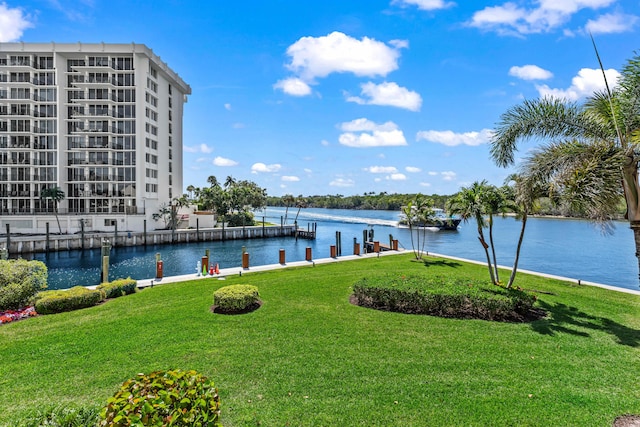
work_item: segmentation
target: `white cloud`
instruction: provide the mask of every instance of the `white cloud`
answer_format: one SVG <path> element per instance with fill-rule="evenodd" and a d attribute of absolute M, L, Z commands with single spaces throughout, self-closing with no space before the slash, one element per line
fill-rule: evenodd
<path fill-rule="evenodd" d="M 451 2 L 446 2 L 443 0 L 393 0 L 391 4 L 398 4 L 403 7 L 408 6 L 417 6 L 421 10 L 434 10 L 443 9 L 455 5 L 455 3 Z"/>
<path fill-rule="evenodd" d="M 421 169 L 417 167 L 410 166 L 406 166 L 408 167 L 405 167 L 405 170 L 410 173 L 417 173 L 421 172 Z"/>
<path fill-rule="evenodd" d="M 398 181 L 406 180 L 408 178 L 402 173 L 396 173 L 392 174 L 385 179 L 389 180 Z"/>
<path fill-rule="evenodd" d="M 269 173 L 277 172 L 281 169 L 281 165 L 279 164 L 275 164 L 267 165 L 263 163 L 259 162 L 260 163 L 255 163 L 251 168 L 252 173 L 258 173 L 262 172 Z"/>
<path fill-rule="evenodd" d="M 429 170 L 428 175 L 433 176 L 437 176 L 438 174 L 438 172 L 434 171 L 430 171 Z"/>
<path fill-rule="evenodd" d="M 358 76 L 384 76 L 398 68 L 397 60 L 400 55 L 398 49 L 365 36 L 360 40 L 351 37 L 339 32 L 333 32 L 326 36 L 316 37 L 303 37 L 287 48 L 287 54 L 291 59 L 287 67 L 295 73 L 303 82 L 312 82 L 317 78 L 325 77 L 332 73 L 340 73 L 345 72 L 352 73 Z"/>
<path fill-rule="evenodd" d="M 225 103 L 224 106 L 225 109 L 229 111 L 232 109 L 231 104 L 227 103 Z"/>
<path fill-rule="evenodd" d="M 349 122 L 345 122 L 340 125 L 340 129 L 345 132 L 339 136 L 339 143 L 346 146 L 359 148 L 368 147 L 395 146 L 402 146 L 407 145 L 406 140 L 402 131 L 398 129 L 396 124 L 390 121 L 380 125 L 365 118 L 360 118 Z"/>
<path fill-rule="evenodd" d="M 354 96 L 347 97 L 347 101 L 360 104 L 373 105 L 392 106 L 407 109 L 411 111 L 419 111 L 422 103 L 422 98 L 418 93 L 399 86 L 393 82 L 384 82 L 377 85 L 371 82 L 361 84 L 361 93 L 362 97 Z"/>
<path fill-rule="evenodd" d="M 312 170 L 308 168 L 305 168 L 303 169 L 305 173 L 310 174 L 312 173 Z"/>
<path fill-rule="evenodd" d="M 200 153 L 209 154 L 213 152 L 213 148 L 203 143 L 197 146 L 183 146 L 183 151 L 190 153 Z"/>
<path fill-rule="evenodd" d="M 351 179 L 337 178 L 335 179 L 329 183 L 330 186 L 341 187 L 350 187 L 355 185 L 355 182 Z"/>
<path fill-rule="evenodd" d="M 579 71 L 577 76 L 573 77 L 571 86 L 566 89 L 551 88 L 546 85 L 535 85 L 541 97 L 553 97 L 570 101 L 574 101 L 591 95 L 597 91 L 603 90 L 605 86 L 604 78 L 600 69 L 592 69 L 584 68 Z M 620 73 L 614 69 L 609 69 L 604 71 L 610 88 L 616 87 Z"/>
<path fill-rule="evenodd" d="M 439 143 L 448 146 L 466 145 L 471 146 L 477 146 L 483 144 L 488 143 L 492 134 L 491 129 L 484 129 L 479 132 L 474 131 L 462 133 L 455 133 L 449 130 L 443 131 L 430 130 L 417 132 L 416 140 L 425 140 L 430 142 Z"/>
<path fill-rule="evenodd" d="M 457 175 L 455 172 L 451 171 L 443 171 L 445 172 L 441 172 L 442 179 L 445 181 L 454 181 Z"/>
<path fill-rule="evenodd" d="M 281 179 L 282 181 L 289 182 L 296 182 L 300 181 L 300 178 L 296 176 L 282 176 Z"/>
<path fill-rule="evenodd" d="M 386 174 L 390 173 L 394 173 L 397 172 L 397 168 L 392 166 L 369 166 L 371 167 L 365 168 L 365 171 L 367 171 L 371 173 L 377 173 L 375 174 L 382 173 Z"/>
<path fill-rule="evenodd" d="M 585 26 L 585 30 L 593 34 L 597 34 L 620 33 L 633 30 L 639 18 L 633 15 L 627 15 L 619 13 L 600 15 L 596 20 L 588 20 Z"/>
<path fill-rule="evenodd" d="M 10 42 L 20 40 L 25 29 L 33 27 L 33 23 L 30 21 L 30 17 L 24 14 L 22 8 L 9 8 L 5 2 L 0 3 L 0 42 Z"/>
<path fill-rule="evenodd" d="M 222 156 L 218 156 L 213 160 L 213 164 L 217 166 L 225 167 L 229 167 L 238 165 L 238 162 L 235 161 L 231 159 L 220 157 Z"/>
<path fill-rule="evenodd" d="M 552 73 L 535 65 L 526 65 L 522 66 L 515 66 L 511 67 L 509 71 L 509 75 L 525 80 L 545 80 L 554 77 Z"/>
<path fill-rule="evenodd" d="M 409 47 L 409 43 L 408 40 L 394 39 L 395 40 L 391 40 L 387 43 L 395 47 L 396 49 L 407 48 Z"/>
<path fill-rule="evenodd" d="M 431 187 L 431 184 L 427 182 L 420 182 L 420 184 L 418 185 L 425 187 Z"/>
<path fill-rule="evenodd" d="M 292 77 L 278 81 L 273 87 L 276 89 L 280 89 L 285 93 L 294 96 L 306 96 L 312 93 L 311 87 L 306 83 L 300 79 L 295 77 Z"/>
<path fill-rule="evenodd" d="M 383 124 L 379 125 L 372 121 L 365 118 L 360 118 L 347 122 L 343 122 L 340 126 L 340 130 L 347 132 L 372 131 L 378 130 L 379 131 L 389 131 L 397 129 L 397 125 L 390 121 Z"/>
<path fill-rule="evenodd" d="M 392 131 L 374 131 L 371 133 L 362 133 L 358 134 L 352 133 L 344 133 L 339 136 L 339 143 L 346 146 L 359 148 L 368 147 L 395 146 L 402 146 L 407 145 L 403 132 L 399 130 L 394 130 Z"/>
<path fill-rule="evenodd" d="M 326 140 L 322 140 L 321 143 L 321 145 L 325 146 L 329 146 L 330 144 L 330 142 Z"/>
<path fill-rule="evenodd" d="M 538 0 L 530 3 L 536 4 L 536 7 L 520 7 L 524 2 L 507 2 L 498 6 L 487 7 L 474 13 L 472 18 L 468 25 L 484 30 L 495 31 L 500 34 L 507 35 L 518 35 L 549 32 L 567 23 L 573 15 L 584 9 L 597 9 L 609 6 L 617 0 Z"/>

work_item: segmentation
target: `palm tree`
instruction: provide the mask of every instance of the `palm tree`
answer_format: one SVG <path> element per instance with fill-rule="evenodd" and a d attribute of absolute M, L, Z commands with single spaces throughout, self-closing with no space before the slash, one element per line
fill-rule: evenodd
<path fill-rule="evenodd" d="M 472 218 L 476 220 L 478 238 L 485 252 L 491 280 L 493 284 L 497 284 L 490 256 L 488 250 L 489 246 L 486 242 L 483 231 L 487 224 L 484 217 L 485 213 L 485 194 L 489 185 L 486 180 L 479 182 L 475 182 L 469 187 L 464 187 L 447 202 L 447 211 L 451 214 L 457 214 L 466 223 Z"/>
<path fill-rule="evenodd" d="M 216 177 L 212 175 L 207 178 L 207 182 L 209 183 L 211 188 L 219 186 L 219 183 Z"/>
<path fill-rule="evenodd" d="M 516 219 L 520 219 L 522 223 L 514 259 L 514 264 L 506 287 L 511 288 L 515 280 L 519 261 L 520 254 L 525 232 L 528 216 L 538 208 L 537 200 L 545 195 L 536 178 L 522 174 L 512 174 L 507 178 L 507 182 L 514 182 L 512 187 L 506 186 L 505 192 L 509 190 L 511 194 L 506 197 L 510 200 L 513 200 L 513 208 L 516 214 Z"/>
<path fill-rule="evenodd" d="M 419 193 L 406 205 L 401 208 L 403 218 L 407 223 L 409 227 L 412 246 L 416 260 L 422 259 L 426 242 L 426 224 L 434 222 L 435 218 L 435 211 L 433 208 L 433 200 L 425 197 Z M 413 230 L 415 226 L 419 229 L 416 235 L 416 245 L 414 245 L 414 235 Z M 419 242 L 422 233 L 422 246 Z"/>
<path fill-rule="evenodd" d="M 51 199 L 53 203 L 54 214 L 59 228 L 59 233 L 62 234 L 60 222 L 58 216 L 58 206 L 59 202 L 65 199 L 65 193 L 61 188 L 57 187 L 49 187 L 42 189 L 40 194 L 40 198 L 46 201 L 46 199 Z"/>
<path fill-rule="evenodd" d="M 504 167 L 514 164 L 518 142 L 541 137 L 549 142 L 536 150 L 527 163 L 528 173 L 550 187 L 552 195 L 586 216 L 598 221 L 607 221 L 615 215 L 619 201 L 623 196 L 626 203 L 625 217 L 633 230 L 638 261 L 640 268 L 640 184 L 638 180 L 638 168 L 640 164 L 640 56 L 636 55 L 628 61 L 623 68 L 616 88 L 610 90 L 606 81 L 607 89 L 593 94 L 581 105 L 553 98 L 545 98 L 525 101 L 504 113 L 494 131 L 491 143 L 491 155 L 498 165 Z"/>
<path fill-rule="evenodd" d="M 412 247 L 416 260 L 420 259 L 419 258 L 419 248 L 417 251 L 414 242 L 414 237 L 413 228 L 416 221 L 415 213 L 414 208 L 413 201 L 409 201 L 406 205 L 401 208 L 402 219 L 406 222 L 409 228 Z"/>
<path fill-rule="evenodd" d="M 186 189 L 187 190 L 189 199 L 193 199 L 193 194 L 196 189 L 197 188 L 192 185 L 188 185 Z"/>
<path fill-rule="evenodd" d="M 494 215 L 499 214 L 505 215 L 507 212 L 515 210 L 513 204 L 505 194 L 505 190 L 496 187 L 492 185 L 487 185 L 483 195 L 483 200 L 485 212 L 488 216 L 487 222 L 489 230 L 489 243 L 491 247 L 493 262 L 494 273 L 496 282 L 500 283 L 498 265 L 495 250 L 493 235 Z"/>
<path fill-rule="evenodd" d="M 234 186 L 236 184 L 236 180 L 231 176 L 227 176 L 226 181 L 225 179 L 224 187 L 227 188 Z"/>
<path fill-rule="evenodd" d="M 293 223 L 297 223 L 297 220 L 301 209 L 307 207 L 307 200 L 301 195 L 299 195 L 296 200 L 296 206 L 298 209 L 296 216 Z"/>
<path fill-rule="evenodd" d="M 288 210 L 291 205 L 295 202 L 295 199 L 293 195 L 289 194 L 284 194 L 286 195 L 282 196 L 282 201 L 285 205 L 286 209 L 285 211 L 284 222 L 286 225 L 288 214 Z"/>

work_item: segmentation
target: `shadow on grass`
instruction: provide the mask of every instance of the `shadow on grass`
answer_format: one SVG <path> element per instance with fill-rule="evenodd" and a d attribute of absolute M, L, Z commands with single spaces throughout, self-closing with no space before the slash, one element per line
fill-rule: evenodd
<path fill-rule="evenodd" d="M 581 311 L 577 308 L 568 306 L 560 303 L 551 304 L 538 300 L 538 306 L 549 313 L 548 317 L 532 323 L 531 326 L 533 330 L 541 334 L 548 335 L 553 335 L 557 332 L 565 333 L 578 336 L 589 337 L 589 330 L 594 331 L 603 331 L 616 337 L 619 344 L 635 347 L 640 347 L 640 330 L 633 329 L 606 318 L 602 317 L 593 316 Z"/>
<path fill-rule="evenodd" d="M 437 266 L 446 267 L 457 268 L 462 266 L 462 264 L 458 262 L 444 259 L 439 259 L 435 260 L 425 259 L 424 258 L 421 260 L 425 267 L 430 268 L 428 267 Z"/>

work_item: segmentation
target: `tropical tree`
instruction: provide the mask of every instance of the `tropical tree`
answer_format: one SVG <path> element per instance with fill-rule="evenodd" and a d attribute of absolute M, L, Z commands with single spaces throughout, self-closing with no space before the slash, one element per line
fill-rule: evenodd
<path fill-rule="evenodd" d="M 297 223 L 298 217 L 301 209 L 307 207 L 307 199 L 305 198 L 301 195 L 299 195 L 296 200 L 295 203 L 297 208 L 298 208 L 295 219 L 294 218 L 294 223 Z"/>
<path fill-rule="evenodd" d="M 286 195 L 282 196 L 282 201 L 286 207 L 284 219 L 284 223 L 286 224 L 288 215 L 288 210 L 290 206 L 292 206 L 295 201 L 295 199 L 293 195 L 289 194 L 284 194 Z"/>
<path fill-rule="evenodd" d="M 61 188 L 57 187 L 48 187 L 41 190 L 40 194 L 40 198 L 44 200 L 51 199 L 53 206 L 54 213 L 57 223 L 59 229 L 59 233 L 62 234 L 61 227 L 58 215 L 58 206 L 59 202 L 65 199 L 65 193 Z"/>
<path fill-rule="evenodd" d="M 197 188 L 192 185 L 190 185 L 186 187 L 186 189 L 188 193 L 188 198 L 191 199 L 193 198 L 194 192 L 196 189 Z"/>
<path fill-rule="evenodd" d="M 535 176 L 529 176 L 522 174 L 513 174 L 507 178 L 507 182 L 513 183 L 513 185 L 503 187 L 508 194 L 507 198 L 514 201 L 513 205 L 516 216 L 522 223 L 512 269 L 509 280 L 507 284 L 507 288 L 512 288 L 516 276 L 522 244 L 529 214 L 535 212 L 538 206 L 537 200 L 546 194 Z"/>
<path fill-rule="evenodd" d="M 513 201 L 507 196 L 507 189 L 501 188 L 491 185 L 486 185 L 483 194 L 482 201 L 484 205 L 484 210 L 487 215 L 487 223 L 489 231 L 489 246 L 490 244 L 493 260 L 493 266 L 496 284 L 500 282 L 499 275 L 499 270 L 495 250 L 493 235 L 494 215 L 500 214 L 504 216 L 508 212 L 512 212 L 515 208 Z"/>
<path fill-rule="evenodd" d="M 615 88 L 611 89 L 605 77 L 606 90 L 593 93 L 582 105 L 549 97 L 533 100 L 527 100 L 505 112 L 494 130 L 491 142 L 491 156 L 499 166 L 506 167 L 514 164 L 517 147 L 520 142 L 536 138 L 546 140 L 545 144 L 537 149 L 528 161 L 529 175 L 537 177 L 542 184 L 547 184 L 553 198 L 569 205 L 580 213 L 597 221 L 607 221 L 615 215 L 620 198 L 624 197 L 626 208 L 625 217 L 629 222 L 634 234 L 636 254 L 640 268 L 640 184 L 638 180 L 638 168 L 640 164 L 640 56 L 636 55 L 625 64 Z"/>
<path fill-rule="evenodd" d="M 401 208 L 401 214 L 402 218 L 409 226 L 411 242 L 415 258 L 418 260 L 422 259 L 426 242 L 426 235 L 427 229 L 425 225 L 432 222 L 436 219 L 433 207 L 433 200 L 417 193 L 414 198 Z M 414 245 L 414 230 L 416 230 L 416 236 Z M 420 237 L 422 237 L 422 246 L 420 243 Z"/>
<path fill-rule="evenodd" d="M 456 194 L 447 201 L 447 211 L 452 215 L 457 214 L 466 223 L 471 219 L 475 220 L 478 234 L 478 238 L 485 252 L 490 276 L 492 283 L 497 284 L 491 260 L 488 249 L 489 247 L 484 236 L 483 230 L 487 225 L 485 218 L 485 209 L 486 205 L 485 198 L 485 194 L 489 185 L 486 180 L 479 182 L 475 182 L 469 187 L 464 187 Z"/>

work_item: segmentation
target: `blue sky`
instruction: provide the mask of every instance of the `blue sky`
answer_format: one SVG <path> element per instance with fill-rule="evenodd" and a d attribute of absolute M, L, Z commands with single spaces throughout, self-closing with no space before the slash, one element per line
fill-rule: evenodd
<path fill-rule="evenodd" d="M 501 113 L 525 99 L 554 95 L 579 102 L 604 83 L 588 33 L 593 33 L 610 80 L 639 47 L 640 2 L 628 0 L 514 0 L 510 1 L 382 0 L 325 0 L 171 1 L 30 0 L 0 2 L 0 41 L 142 43 L 150 47 L 193 88 L 184 115 L 184 185 L 205 186 L 209 175 L 253 180 L 273 195 L 363 194 L 367 192 L 451 194 L 479 179 L 500 185 L 511 171 L 499 168 L 490 161 L 488 140 Z"/>

